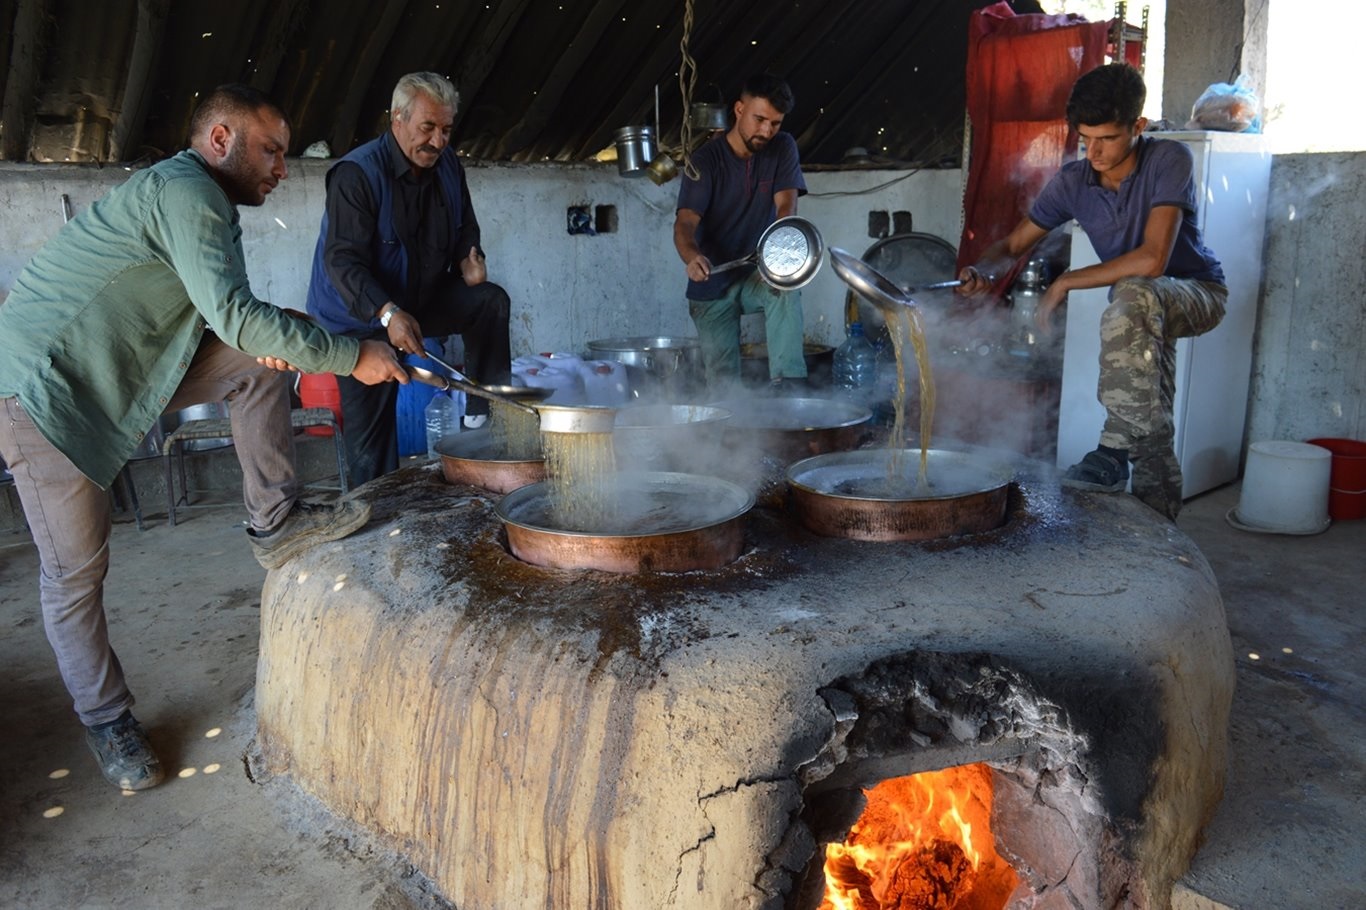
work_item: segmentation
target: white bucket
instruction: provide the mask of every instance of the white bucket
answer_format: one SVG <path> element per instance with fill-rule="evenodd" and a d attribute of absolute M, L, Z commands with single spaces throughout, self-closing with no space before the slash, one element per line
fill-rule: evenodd
<path fill-rule="evenodd" d="M 1328 498 L 1332 454 L 1320 446 L 1288 441 L 1265 441 L 1250 444 L 1238 508 L 1231 519 L 1251 530 L 1290 534 L 1313 534 L 1323 531 L 1329 525 Z"/>

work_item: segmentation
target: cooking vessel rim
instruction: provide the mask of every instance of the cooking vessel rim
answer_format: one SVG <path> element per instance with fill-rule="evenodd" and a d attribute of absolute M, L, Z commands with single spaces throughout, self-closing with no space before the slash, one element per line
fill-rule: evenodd
<path fill-rule="evenodd" d="M 797 290 L 812 281 L 819 270 L 824 257 L 824 244 L 820 232 L 810 220 L 798 215 L 789 215 L 774 221 L 762 233 L 756 246 L 756 266 L 765 282 L 781 290 Z M 807 260 L 790 276 L 776 276 L 764 261 L 763 248 L 770 237 L 779 230 L 790 226 L 800 231 L 808 242 Z"/>
<path fill-rule="evenodd" d="M 985 477 L 980 487 L 936 495 L 889 498 L 876 496 L 845 494 L 816 488 L 797 479 L 798 475 L 819 467 L 833 466 L 842 463 L 856 462 L 869 463 L 875 461 L 866 456 L 873 455 L 878 456 L 890 453 L 890 449 L 861 449 L 857 450 L 826 453 L 809 457 L 788 465 L 784 478 L 790 486 L 820 497 L 855 502 L 881 503 L 892 504 L 954 500 L 996 491 L 1012 482 L 1015 473 L 1005 462 L 991 461 L 983 465 Z M 969 451 L 931 448 L 928 453 L 931 460 L 937 455 L 956 456 L 956 460 L 970 459 L 975 453 Z M 921 449 L 910 447 L 899 450 L 917 466 Z"/>
<path fill-rule="evenodd" d="M 626 534 L 597 531 L 579 531 L 547 527 L 514 518 L 508 514 L 508 509 L 521 505 L 523 500 L 531 499 L 549 489 L 550 481 L 542 481 L 524 486 L 504 495 L 495 506 L 495 514 L 503 522 L 529 531 L 571 537 L 626 539 L 649 539 L 690 533 L 712 529 L 744 517 L 758 502 L 754 493 L 730 481 L 707 475 L 665 471 L 622 471 L 613 476 L 620 478 L 674 478 L 678 477 L 704 480 L 707 487 L 740 494 L 745 505 L 729 514 L 704 524 L 691 525 L 650 532 Z"/>
<path fill-rule="evenodd" d="M 528 464 L 545 463 L 544 455 L 532 458 L 483 458 L 451 451 L 447 441 L 451 439 L 468 440 L 468 448 L 474 448 L 492 441 L 492 432 L 485 428 L 474 430 L 467 430 L 445 437 L 436 443 L 434 449 L 439 456 L 463 461 L 493 464 Z"/>
<path fill-rule="evenodd" d="M 812 397 L 796 398 L 724 399 L 706 402 L 708 406 L 725 408 L 732 411 L 730 427 L 737 429 L 786 432 L 808 432 L 847 428 L 871 421 L 872 415 L 871 409 L 849 402 L 841 402 L 830 399 Z M 767 406 L 777 404 L 780 411 L 783 402 L 803 403 L 814 402 L 853 415 L 839 422 L 800 426 L 776 426 L 747 423 L 744 416 L 757 412 L 757 407 L 748 411 L 739 405 L 762 405 Z"/>
<path fill-rule="evenodd" d="M 898 286 L 867 263 L 847 251 L 837 247 L 831 247 L 829 252 L 833 267 L 839 277 L 849 286 L 875 306 L 894 309 L 913 305 L 914 301 L 902 292 Z"/>

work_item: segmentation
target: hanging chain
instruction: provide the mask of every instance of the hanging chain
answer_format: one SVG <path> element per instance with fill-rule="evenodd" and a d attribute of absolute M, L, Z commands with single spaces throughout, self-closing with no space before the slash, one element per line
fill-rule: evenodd
<path fill-rule="evenodd" d="M 681 60 L 679 70 L 679 80 L 682 103 L 682 123 L 680 135 L 684 162 L 684 172 L 687 178 L 697 181 L 700 177 L 700 173 L 694 165 L 691 158 L 692 138 L 691 99 L 697 80 L 697 67 L 689 51 L 689 44 L 694 18 L 694 0 L 685 0 L 682 36 L 680 42 Z"/>

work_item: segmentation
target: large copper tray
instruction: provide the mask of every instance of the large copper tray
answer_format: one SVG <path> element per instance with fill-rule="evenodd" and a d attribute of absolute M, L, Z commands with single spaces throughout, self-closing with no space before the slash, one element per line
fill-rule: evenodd
<path fill-rule="evenodd" d="M 437 444 L 436 450 L 441 460 L 443 476 L 449 483 L 469 485 L 496 493 L 507 493 L 532 483 L 543 481 L 546 476 L 544 459 L 511 459 L 498 451 L 491 433 L 487 428 L 448 435 Z"/>
<path fill-rule="evenodd" d="M 870 541 L 925 540 L 987 531 L 1005 524 L 1009 487 L 1014 472 L 1008 465 L 976 453 L 931 449 L 928 454 L 927 489 L 917 485 L 920 449 L 895 450 L 899 471 L 891 480 L 892 450 L 883 448 L 825 454 L 800 461 L 788 467 L 787 478 L 793 508 L 804 526 L 820 535 Z"/>
<path fill-rule="evenodd" d="M 496 510 L 505 527 L 511 552 L 522 561 L 545 567 L 567 569 L 589 568 L 618 573 L 670 572 L 716 569 L 735 561 L 743 551 L 744 517 L 754 505 L 754 496 L 736 484 L 717 478 L 681 472 L 621 472 L 614 477 L 615 516 L 604 527 L 573 530 L 558 527 L 549 483 L 530 484 L 506 495 Z"/>
<path fill-rule="evenodd" d="M 849 402 L 822 398 L 773 397 L 718 401 L 710 404 L 732 411 L 724 432 L 726 445 L 740 453 L 754 447 L 767 454 L 786 462 L 821 454 L 855 448 L 868 432 L 872 414 L 868 408 Z"/>

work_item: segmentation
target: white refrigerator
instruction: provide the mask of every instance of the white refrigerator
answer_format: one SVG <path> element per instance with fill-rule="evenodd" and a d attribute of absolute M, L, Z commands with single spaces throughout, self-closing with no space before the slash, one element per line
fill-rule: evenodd
<path fill-rule="evenodd" d="M 1189 497 L 1235 480 L 1238 475 L 1246 416 L 1261 275 L 1261 265 L 1271 158 L 1261 135 L 1204 131 L 1179 131 L 1153 135 L 1185 142 L 1193 153 L 1199 211 L 1197 216 L 1206 244 L 1221 262 L 1230 290 L 1226 316 L 1219 326 L 1202 336 L 1180 339 L 1176 348 L 1175 449 L 1184 476 L 1183 495 Z M 1056 462 L 1061 469 L 1075 463 L 1096 446 L 1105 414 L 1097 399 L 1100 317 L 1107 303 L 1108 287 L 1071 292 L 1067 300 Z M 1099 261 L 1086 234 L 1073 222 L 1070 267 L 1079 268 Z"/>

